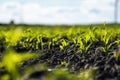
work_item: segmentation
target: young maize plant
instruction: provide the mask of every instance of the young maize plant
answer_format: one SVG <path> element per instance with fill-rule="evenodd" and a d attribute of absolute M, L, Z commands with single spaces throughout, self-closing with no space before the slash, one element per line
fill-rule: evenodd
<path fill-rule="evenodd" d="M 77 47 L 77 41 L 74 37 L 72 40 L 72 42 L 73 42 L 75 47 Z"/>
<path fill-rule="evenodd" d="M 50 51 L 51 47 L 52 41 L 51 43 L 49 40 L 48 44 L 48 48 Z"/>
<path fill-rule="evenodd" d="M 89 43 L 85 43 L 87 42 L 82 39 L 84 38 L 79 37 L 77 41 L 77 45 L 81 46 L 80 47 L 80 52 L 82 53 L 86 53 L 90 47 L 92 43 L 91 42 Z"/>
<path fill-rule="evenodd" d="M 2 33 L 5 38 L 5 44 L 6 48 L 8 48 L 12 46 L 15 46 L 20 39 L 21 39 L 23 35 L 23 31 L 22 28 L 16 28 L 16 29 L 8 31 L 3 31 Z"/>
<path fill-rule="evenodd" d="M 44 47 L 44 43 L 42 39 L 42 35 L 40 38 L 41 48 L 43 52 Z"/>
<path fill-rule="evenodd" d="M 93 68 L 88 68 L 90 69 L 86 69 L 80 72 L 77 76 L 78 80 L 93 80 L 96 75 L 96 70 Z"/>
<path fill-rule="evenodd" d="M 83 33 L 85 34 L 81 34 L 81 35 L 77 37 L 77 41 L 80 47 L 80 52 L 82 53 L 86 53 L 92 44 L 92 42 L 96 40 L 96 39 L 92 31 L 88 29 L 85 31 L 88 31 Z M 74 40 L 74 42 L 75 42 L 75 41 Z"/>
<path fill-rule="evenodd" d="M 61 51 L 62 50 L 64 50 L 64 49 L 67 45 L 67 43 L 63 38 L 60 46 Z"/>
<path fill-rule="evenodd" d="M 0 68 L 6 67 L 5 68 L 7 71 L 7 73 L 8 71 L 11 76 L 8 77 L 11 77 L 13 79 L 17 80 L 20 79 L 21 76 L 18 69 L 24 60 L 26 60 L 37 57 L 39 56 L 32 53 L 19 54 L 14 51 L 8 51 L 5 53 L 4 54 L 2 58 L 2 61 L 0 63 Z"/>
<path fill-rule="evenodd" d="M 57 39 L 56 37 L 52 39 L 52 44 L 51 42 L 52 46 L 52 49 L 54 49 L 54 47 L 58 39 L 58 37 Z"/>
<path fill-rule="evenodd" d="M 117 49 L 112 52 L 114 57 L 115 57 L 116 61 L 118 61 L 118 57 L 120 54 L 120 40 L 118 40 L 113 42 L 118 44 Z"/>
<path fill-rule="evenodd" d="M 102 46 L 98 47 L 100 48 L 104 51 L 102 52 L 106 52 L 106 54 L 109 49 L 114 43 L 115 42 L 109 43 L 112 37 L 113 37 L 113 33 L 110 32 L 112 31 L 105 29 L 107 28 L 103 29 L 100 29 L 100 27 L 97 31 L 96 33 L 95 31 L 96 37 L 97 37 L 99 41 L 103 42 L 105 45 L 106 46 Z M 98 49 L 97 47 L 96 52 Z"/>

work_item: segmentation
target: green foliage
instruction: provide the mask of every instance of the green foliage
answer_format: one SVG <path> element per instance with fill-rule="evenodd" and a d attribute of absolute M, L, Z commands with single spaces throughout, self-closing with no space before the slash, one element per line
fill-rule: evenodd
<path fill-rule="evenodd" d="M 79 37 L 77 41 L 78 42 L 77 45 L 79 45 L 80 46 L 80 51 L 81 53 L 86 53 L 90 47 L 92 43 L 91 42 L 90 43 L 88 43 L 89 40 L 85 40 L 83 38 Z M 86 36 L 87 37 L 87 36 Z M 88 38 L 87 39 L 88 39 Z"/>
<path fill-rule="evenodd" d="M 3 46 L 5 49 L 5 53 L 2 54 L 2 59 L 0 63 L 0 68 L 5 68 L 6 71 L 10 73 L 9 74 L 5 74 L 1 76 L 0 75 L 0 80 L 10 80 L 11 78 L 16 80 L 22 76 L 26 76 L 25 74 L 29 74 L 28 75 L 38 70 L 35 69 L 42 70 L 46 70 L 46 66 L 42 66 L 42 64 L 39 64 L 31 67 L 27 69 L 26 68 L 23 75 L 19 71 L 19 66 L 21 66 L 23 62 L 23 61 L 34 58 L 35 58 L 41 55 L 39 55 L 31 52 L 33 48 L 35 52 L 40 51 L 44 52 L 44 48 L 46 48 L 49 50 L 55 50 L 57 44 L 57 48 L 61 49 L 61 51 L 64 51 L 68 49 L 68 48 L 72 49 L 73 48 L 74 52 L 79 49 L 80 52 L 78 53 L 84 54 L 88 52 L 94 42 L 100 42 L 104 44 L 105 45 L 99 46 L 98 46 L 93 54 L 97 53 L 95 52 L 100 49 L 101 50 L 109 54 L 109 49 L 110 49 L 112 45 L 116 44 L 120 44 L 120 28 L 118 27 L 108 27 L 105 22 L 104 25 L 100 26 L 96 25 L 96 26 L 85 27 L 79 26 L 63 27 L 65 26 L 59 27 L 60 26 L 52 27 L 13 27 L 1 27 L 0 30 L 0 46 Z M 43 76 L 44 80 L 58 80 L 61 75 L 65 80 L 88 80 L 92 79 L 95 75 L 95 71 L 94 70 L 90 68 L 91 69 L 86 69 L 75 75 L 69 73 L 68 70 L 64 69 L 57 69 L 45 76 Z M 27 53 L 18 53 L 12 50 L 17 46 L 18 46 L 21 48 L 29 49 L 30 51 Z M 117 61 L 118 60 L 119 52 L 120 51 L 111 51 L 110 53 L 114 53 L 113 54 Z M 67 62 L 63 60 L 62 62 L 61 60 L 61 65 L 65 65 L 66 63 Z"/>
<path fill-rule="evenodd" d="M 78 80 L 93 80 L 94 76 L 95 78 L 96 73 L 94 69 L 92 68 L 88 68 L 90 69 L 86 69 L 79 73 L 78 76 Z"/>
<path fill-rule="evenodd" d="M 60 46 L 61 51 L 62 50 L 67 46 L 67 43 L 63 38 Z"/>
<path fill-rule="evenodd" d="M 5 41 L 6 47 L 8 47 L 15 46 L 20 39 L 21 39 L 23 35 L 23 31 L 22 28 L 18 28 L 20 27 L 17 28 L 13 30 L 11 29 L 12 30 L 5 32 L 7 31 L 2 31 L 3 36 L 5 37 Z"/>
<path fill-rule="evenodd" d="M 18 69 L 20 65 L 21 65 L 23 61 L 33 58 L 37 57 L 39 56 L 32 53 L 29 53 L 19 54 L 14 51 L 10 50 L 10 51 L 5 52 L 2 59 L 2 62 L 0 62 L 0 68 L 4 67 L 11 75 L 12 78 L 16 79 L 20 77 L 19 70 Z M 5 79 L 10 77 L 7 75 L 6 75 L 2 77 L 4 79 L 5 77 Z"/>

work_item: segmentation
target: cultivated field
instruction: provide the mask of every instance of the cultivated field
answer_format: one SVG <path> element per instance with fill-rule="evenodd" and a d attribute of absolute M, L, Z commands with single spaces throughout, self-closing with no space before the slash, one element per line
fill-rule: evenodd
<path fill-rule="evenodd" d="M 119 80 L 120 78 L 120 25 L 114 24 L 103 24 L 101 25 L 72 26 L 64 26 L 66 25 L 60 26 L 56 25 L 56 26 L 34 26 L 16 25 L 18 26 L 12 25 L 1 25 L 0 28 L 0 80 Z"/>

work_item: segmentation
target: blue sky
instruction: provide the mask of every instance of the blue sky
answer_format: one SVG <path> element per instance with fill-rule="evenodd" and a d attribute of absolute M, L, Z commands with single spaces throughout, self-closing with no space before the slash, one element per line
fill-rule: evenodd
<path fill-rule="evenodd" d="M 98 23 L 109 22 L 113 22 L 114 20 L 114 1 L 116 0 L 0 0 L 0 22 L 6 23 L 4 22 L 10 22 L 10 20 L 14 20 L 16 24 L 17 23 L 21 23 L 22 22 L 32 24 L 85 24 Z M 120 14 L 118 17 L 118 21 L 120 22 Z M 119 8 L 120 6 L 120 0 L 119 2 Z M 119 9 L 119 14 L 120 12 L 120 7 Z"/>

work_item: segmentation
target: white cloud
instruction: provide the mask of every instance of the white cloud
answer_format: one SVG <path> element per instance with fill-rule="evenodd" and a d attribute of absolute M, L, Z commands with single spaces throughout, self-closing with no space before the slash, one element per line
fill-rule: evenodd
<path fill-rule="evenodd" d="M 72 7 L 68 6 L 45 6 L 41 5 L 38 3 L 27 3 L 21 4 L 18 2 L 5 2 L 4 4 L 0 4 L 0 22 L 7 22 L 13 19 L 17 22 L 15 23 L 19 23 L 23 21 L 27 23 L 42 23 L 57 24 L 61 24 L 66 23 L 66 24 L 83 23 L 91 23 L 102 22 L 106 21 L 111 22 L 113 20 L 113 16 L 114 6 L 110 5 L 115 2 L 113 1 L 115 0 L 84 0 L 83 2 L 82 0 L 79 6 Z"/>

